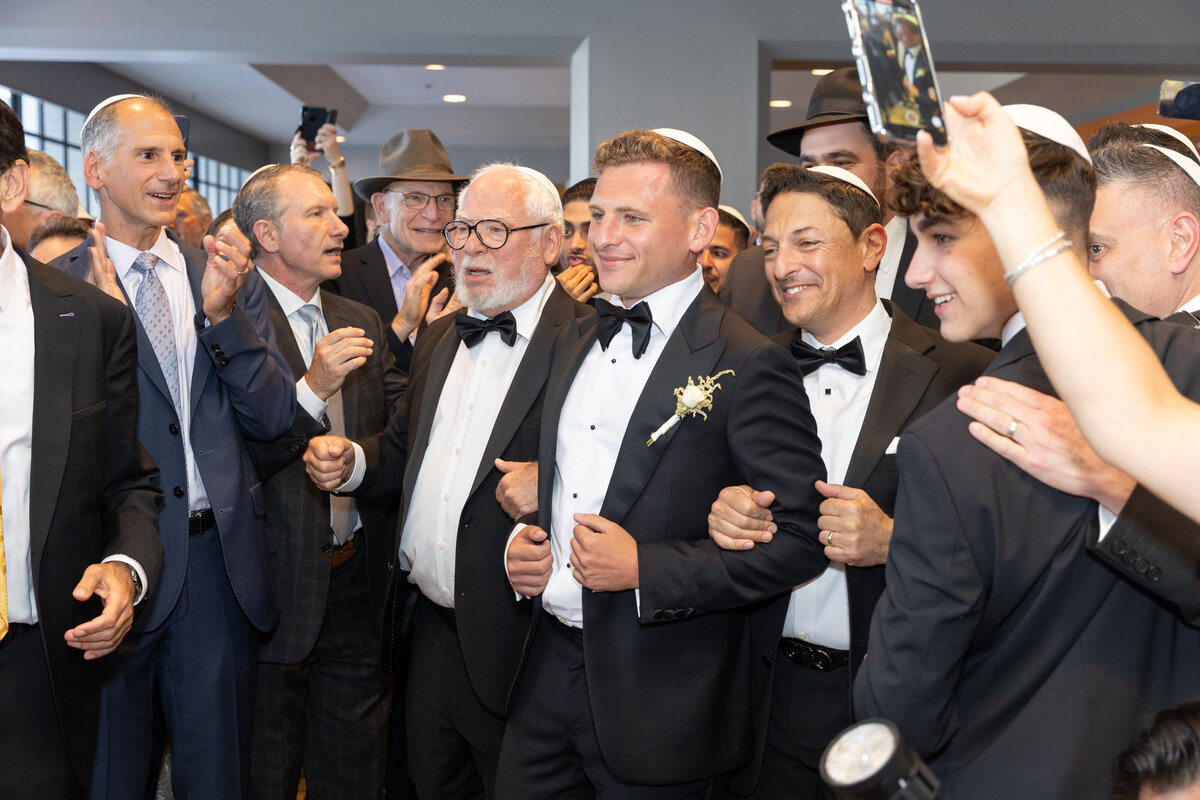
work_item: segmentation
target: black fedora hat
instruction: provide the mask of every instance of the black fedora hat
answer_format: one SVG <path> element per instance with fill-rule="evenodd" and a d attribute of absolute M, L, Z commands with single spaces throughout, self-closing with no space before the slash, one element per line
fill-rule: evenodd
<path fill-rule="evenodd" d="M 354 190 L 364 200 L 369 202 L 372 195 L 383 190 L 393 182 L 399 180 L 463 182 L 469 180 L 468 176 L 457 175 L 453 171 L 448 154 L 436 134 L 428 129 L 403 129 L 391 137 L 382 148 L 379 162 L 382 175 L 358 180 L 354 184 Z"/>
<path fill-rule="evenodd" d="M 767 141 L 774 146 L 794 156 L 800 156 L 800 140 L 807 128 L 825 124 L 868 119 L 866 107 L 863 98 L 863 91 L 856 68 L 841 68 L 821 77 L 812 93 L 804 122 L 767 135 Z"/>

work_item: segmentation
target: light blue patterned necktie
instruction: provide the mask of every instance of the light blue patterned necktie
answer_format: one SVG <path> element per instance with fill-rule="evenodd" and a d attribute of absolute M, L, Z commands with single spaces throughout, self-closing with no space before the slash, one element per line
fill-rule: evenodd
<path fill-rule="evenodd" d="M 181 409 L 178 352 L 176 345 L 174 324 L 166 291 L 159 279 L 155 269 L 160 259 L 152 253 L 143 251 L 137 257 L 131 267 L 142 276 L 134 301 L 135 309 L 150 341 L 164 376 L 177 415 L 182 418 Z"/>

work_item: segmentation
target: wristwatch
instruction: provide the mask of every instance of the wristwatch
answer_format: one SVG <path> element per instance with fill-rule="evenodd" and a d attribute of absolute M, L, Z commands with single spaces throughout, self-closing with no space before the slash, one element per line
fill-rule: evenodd
<path fill-rule="evenodd" d="M 134 587 L 133 598 L 135 604 L 141 597 L 144 589 L 142 581 L 138 572 L 132 565 L 122 561 L 121 563 L 128 569 Z"/>

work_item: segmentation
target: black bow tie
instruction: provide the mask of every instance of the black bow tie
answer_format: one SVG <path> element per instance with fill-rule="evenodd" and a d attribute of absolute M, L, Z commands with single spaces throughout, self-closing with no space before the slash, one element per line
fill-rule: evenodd
<path fill-rule="evenodd" d="M 847 371 L 857 375 L 865 375 L 866 369 L 864 352 L 859 338 L 855 337 L 852 341 L 840 348 L 817 348 L 803 341 L 798 331 L 791 343 L 790 348 L 804 375 L 808 375 L 826 364 L 837 364 Z"/>
<path fill-rule="evenodd" d="M 472 347 L 481 342 L 490 331 L 497 331 L 505 345 L 512 347 L 517 337 L 517 329 L 515 319 L 510 311 L 504 311 L 492 318 L 476 318 L 466 314 L 460 314 L 455 317 L 456 329 L 462 340 L 468 347 Z"/>
<path fill-rule="evenodd" d="M 603 350 L 607 349 L 612 340 L 620 330 L 623 324 L 628 323 L 631 329 L 633 340 L 632 352 L 635 359 L 640 358 L 645 352 L 649 345 L 652 323 L 652 316 L 649 306 L 644 302 L 640 302 L 628 310 L 614 305 L 602 299 L 596 299 L 595 306 L 599 317 L 598 338 Z"/>

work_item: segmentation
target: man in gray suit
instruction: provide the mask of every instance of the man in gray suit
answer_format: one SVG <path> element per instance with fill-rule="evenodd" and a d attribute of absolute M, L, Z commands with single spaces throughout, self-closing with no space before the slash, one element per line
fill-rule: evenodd
<path fill-rule="evenodd" d="M 391 406 L 403 393 L 405 383 L 387 346 L 382 320 L 370 307 L 320 290 L 320 283 L 340 275 L 341 244 L 348 231 L 337 215 L 337 201 L 318 173 L 301 165 L 281 165 L 261 170 L 240 190 L 233 207 L 235 222 L 252 241 L 254 256 L 269 291 L 268 309 L 281 351 L 295 376 L 298 404 L 293 428 L 273 443 L 253 446 L 266 497 L 266 545 L 281 616 L 279 624 L 261 639 L 253 731 L 251 797 L 295 797 L 301 766 L 310 791 L 319 796 L 381 797 L 390 687 L 381 669 L 378 631 L 386 584 L 386 565 L 395 526 L 394 503 L 329 496 L 307 478 L 300 458 L 310 437 L 330 431 L 358 438 L 381 431 Z"/>

